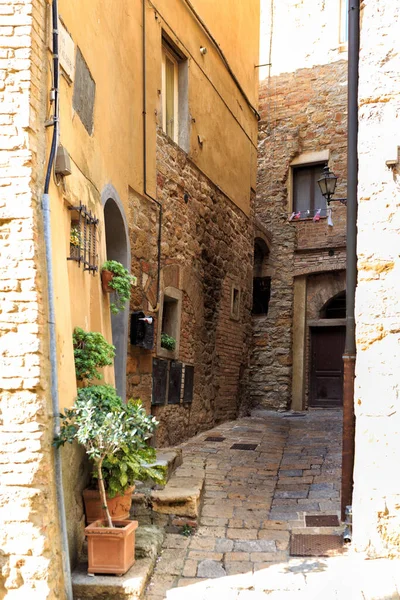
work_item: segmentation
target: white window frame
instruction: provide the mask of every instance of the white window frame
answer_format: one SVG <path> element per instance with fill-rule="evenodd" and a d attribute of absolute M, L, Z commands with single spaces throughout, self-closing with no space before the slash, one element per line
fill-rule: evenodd
<path fill-rule="evenodd" d="M 178 117 L 179 113 L 179 95 L 178 91 L 179 79 L 179 66 L 177 58 L 166 48 L 165 44 L 163 44 L 162 49 L 162 129 L 167 135 L 166 110 L 166 57 L 174 64 L 174 112 L 173 135 L 171 139 L 176 143 L 178 143 L 179 129 Z"/>

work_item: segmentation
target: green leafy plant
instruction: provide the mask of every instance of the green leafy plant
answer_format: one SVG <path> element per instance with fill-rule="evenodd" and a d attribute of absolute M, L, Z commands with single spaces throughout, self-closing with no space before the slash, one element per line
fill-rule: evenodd
<path fill-rule="evenodd" d="M 125 304 L 129 301 L 131 292 L 131 287 L 136 278 L 129 274 L 129 271 L 120 263 L 113 260 L 109 260 L 104 263 L 101 269 L 102 271 L 107 270 L 113 273 L 113 277 L 109 283 L 109 287 L 115 292 L 116 300 L 115 302 L 111 302 L 110 307 L 112 313 L 116 314 L 125 308 Z"/>
<path fill-rule="evenodd" d="M 115 353 L 115 347 L 107 342 L 101 333 L 97 332 L 87 332 L 82 329 L 77 327 L 73 333 L 73 342 L 76 377 L 80 381 L 86 380 L 90 381 L 94 379 L 101 379 L 102 375 L 97 369 L 112 364 Z"/>
<path fill-rule="evenodd" d="M 60 435 L 54 439 L 54 444 L 58 447 L 75 440 L 84 447 L 88 456 L 94 463 L 93 475 L 97 480 L 104 513 L 109 527 L 113 526 L 107 503 L 106 492 L 111 496 L 123 492 L 139 478 L 161 477 L 159 470 L 146 464 L 148 460 L 154 458 L 154 450 L 147 446 L 146 441 L 153 433 L 158 423 L 154 417 L 147 415 L 139 400 L 132 400 L 124 404 L 111 385 L 96 385 L 78 390 L 78 396 L 74 406 L 61 415 Z"/>
<path fill-rule="evenodd" d="M 190 537 L 194 532 L 194 528 L 191 526 L 187 524 L 183 525 L 181 532 L 182 535 L 186 537 Z"/>
<path fill-rule="evenodd" d="M 171 351 L 175 350 L 176 346 L 176 342 L 175 338 L 172 337 L 165 333 L 161 333 L 161 347 Z"/>

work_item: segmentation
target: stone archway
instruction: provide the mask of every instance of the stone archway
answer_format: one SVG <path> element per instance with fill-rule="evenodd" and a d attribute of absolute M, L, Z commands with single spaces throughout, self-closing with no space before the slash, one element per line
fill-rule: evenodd
<path fill-rule="evenodd" d="M 104 209 L 104 216 L 107 260 L 115 260 L 121 263 L 130 271 L 131 261 L 130 247 L 127 221 L 125 215 L 123 206 L 115 189 L 112 185 L 107 185 L 104 189 L 102 195 L 102 202 Z M 111 315 L 112 335 L 113 343 L 116 349 L 116 353 L 114 362 L 115 382 L 118 393 L 125 402 L 126 396 L 126 371 L 128 334 L 129 306 L 126 306 L 125 310 L 120 312 L 116 315 Z"/>

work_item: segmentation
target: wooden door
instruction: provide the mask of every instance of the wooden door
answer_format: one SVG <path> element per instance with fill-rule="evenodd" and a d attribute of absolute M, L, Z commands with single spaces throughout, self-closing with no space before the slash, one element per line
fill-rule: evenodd
<path fill-rule="evenodd" d="M 310 388 L 310 406 L 317 407 L 330 407 L 341 406 L 343 401 L 342 397 L 343 393 L 343 361 L 342 357 L 345 343 L 345 327 L 337 326 L 330 327 L 320 327 L 311 329 L 311 365 Z"/>

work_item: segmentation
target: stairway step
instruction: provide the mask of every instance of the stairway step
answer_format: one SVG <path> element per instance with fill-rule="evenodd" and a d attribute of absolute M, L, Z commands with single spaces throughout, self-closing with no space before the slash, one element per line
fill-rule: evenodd
<path fill-rule="evenodd" d="M 152 490 L 150 497 L 152 505 L 153 512 L 169 515 L 175 515 L 181 517 L 188 517 L 196 519 L 200 516 L 202 502 L 204 490 L 205 475 L 205 471 L 201 464 L 193 468 L 183 465 L 178 468 L 165 487 L 161 490 Z"/>

